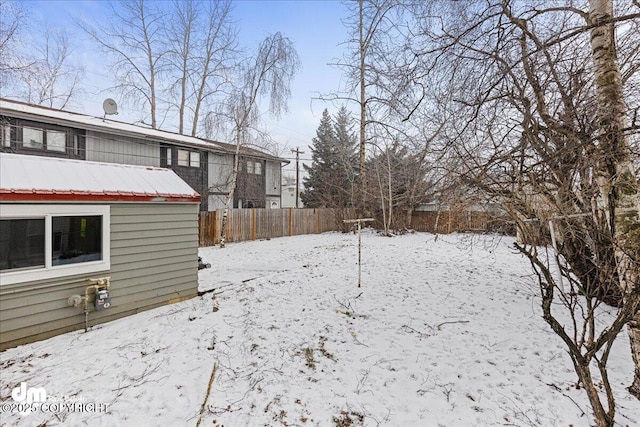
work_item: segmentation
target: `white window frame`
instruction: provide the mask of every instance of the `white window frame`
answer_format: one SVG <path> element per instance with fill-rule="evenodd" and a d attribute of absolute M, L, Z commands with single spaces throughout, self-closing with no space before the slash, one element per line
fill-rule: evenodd
<path fill-rule="evenodd" d="M 69 276 L 86 275 L 110 269 L 110 206 L 100 205 L 0 205 L 0 219 L 32 219 L 45 218 L 45 268 L 32 268 L 13 271 L 9 270 L 0 272 L 0 286 Z M 86 216 L 84 215 L 102 216 L 102 260 L 52 266 L 52 217 L 57 216 Z"/>
<path fill-rule="evenodd" d="M 8 124 L 0 124 L 0 139 L 2 142 L 2 146 L 5 147 L 11 147 L 11 126 Z"/>
<path fill-rule="evenodd" d="M 254 173 L 257 175 L 262 175 L 262 162 L 258 162 L 260 161 L 256 162 L 255 161 Z"/>

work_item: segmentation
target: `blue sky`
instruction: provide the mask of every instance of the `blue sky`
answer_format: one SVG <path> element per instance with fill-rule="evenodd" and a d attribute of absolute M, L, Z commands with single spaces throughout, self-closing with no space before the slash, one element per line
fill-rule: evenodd
<path fill-rule="evenodd" d="M 269 34 L 279 31 L 293 40 L 301 60 L 302 67 L 292 86 L 292 97 L 289 104 L 289 112 L 277 121 L 265 116 L 264 127 L 281 146 L 287 147 L 282 156 L 290 156 L 289 148 L 299 147 L 307 153 L 302 157 L 309 157 L 308 146 L 314 136 L 324 107 L 335 113 L 339 106 L 324 103 L 318 100 L 311 101 L 319 93 L 327 93 L 338 90 L 342 84 L 341 72 L 328 64 L 342 57 L 348 35 L 342 21 L 347 15 L 346 6 L 337 0 L 295 0 L 291 1 L 261 0 L 237 0 L 234 5 L 234 16 L 240 27 L 240 44 L 247 48 L 256 48 L 262 39 Z M 109 9 L 105 1 L 78 0 L 74 1 L 48 0 L 27 2 L 31 15 L 45 26 L 57 27 L 62 22 L 67 22 L 67 28 L 78 36 L 75 41 L 80 46 L 74 53 L 74 61 L 84 67 L 86 79 L 96 88 L 96 92 L 85 94 L 73 109 L 91 115 L 102 116 L 102 99 L 111 97 L 117 100 L 117 95 L 98 91 L 108 83 L 108 70 L 102 60 L 100 52 L 81 35 L 73 25 L 71 19 L 87 19 L 99 22 L 104 19 Z M 121 105 L 118 120 L 130 121 L 125 105 Z"/>

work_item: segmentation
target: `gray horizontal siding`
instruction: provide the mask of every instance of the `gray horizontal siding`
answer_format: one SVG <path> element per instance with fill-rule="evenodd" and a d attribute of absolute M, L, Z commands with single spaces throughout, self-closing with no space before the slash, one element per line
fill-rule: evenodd
<path fill-rule="evenodd" d="M 89 277 L 111 276 L 110 292 L 112 300 L 112 308 L 96 313 L 90 303 L 89 322 L 90 326 L 176 301 L 192 297 L 197 294 L 197 274 L 198 204 L 172 204 L 111 204 L 111 270 L 93 273 Z M 84 295 L 87 274 L 19 284 L 0 286 L 0 348 L 2 349 L 71 331 L 84 328 L 83 307 L 68 307 L 67 298 L 74 294 Z"/>
<path fill-rule="evenodd" d="M 121 136 L 116 136 L 106 133 L 91 131 L 87 131 L 86 140 L 86 159 L 92 161 L 135 165 L 152 166 L 160 166 L 160 148 L 158 143 L 139 139 Z"/>

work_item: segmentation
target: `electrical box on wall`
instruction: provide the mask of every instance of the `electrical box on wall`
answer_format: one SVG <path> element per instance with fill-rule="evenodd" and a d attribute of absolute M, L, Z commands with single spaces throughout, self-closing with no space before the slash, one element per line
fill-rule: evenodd
<path fill-rule="evenodd" d="M 95 309 L 99 311 L 107 309 L 111 306 L 111 301 L 108 288 L 104 288 L 96 290 L 94 305 L 95 305 Z"/>

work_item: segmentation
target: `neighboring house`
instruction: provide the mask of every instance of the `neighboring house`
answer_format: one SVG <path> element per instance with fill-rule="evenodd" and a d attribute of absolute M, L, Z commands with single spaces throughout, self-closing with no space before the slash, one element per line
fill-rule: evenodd
<path fill-rule="evenodd" d="M 282 182 L 282 196 L 281 194 L 283 208 L 304 208 L 304 204 L 300 196 L 303 191 L 302 187 L 299 189 L 298 196 L 298 202 L 296 207 L 296 178 L 292 176 L 284 176 Z"/>
<path fill-rule="evenodd" d="M 0 153 L 0 350 L 115 319 L 198 295 L 198 211 L 200 196 L 173 171 L 166 169 L 4 153 Z M 62 142 L 52 133 L 47 136 L 46 143 L 62 148 Z M 97 291 L 101 297 L 98 301 L 111 303 L 94 306 Z"/>
<path fill-rule="evenodd" d="M 288 163 L 288 161 L 248 147 L 241 147 L 239 158 L 239 171 L 236 190 L 234 194 L 233 207 L 238 208 L 280 208 L 282 204 L 281 197 L 281 163 Z M 210 156 L 210 169 L 209 210 L 224 208 L 231 179 L 233 157 L 228 154 L 219 155 L 213 152 Z M 236 146 L 224 143 L 216 142 L 217 145 L 235 154 Z M 222 164 L 220 168 L 215 167 Z"/>
<path fill-rule="evenodd" d="M 200 210 L 212 210 L 224 207 L 231 180 L 235 151 L 234 145 L 157 130 L 112 120 L 38 106 L 0 98 L 0 151 L 31 155 L 65 158 L 123 164 L 162 167 L 170 168 L 202 196 Z M 232 207 L 281 207 L 280 180 L 282 163 L 287 161 L 255 149 L 242 147 L 240 151 L 240 169 Z"/>
<path fill-rule="evenodd" d="M 291 182 L 292 180 L 286 179 L 282 186 L 282 207 L 287 208 L 296 207 L 296 188 L 295 179 Z M 302 200 L 298 196 L 298 207 L 300 208 L 304 207 Z"/>

